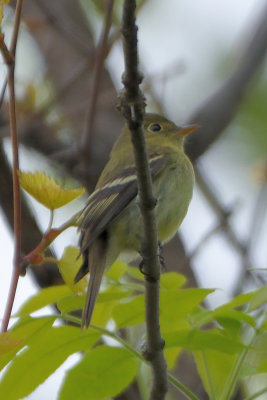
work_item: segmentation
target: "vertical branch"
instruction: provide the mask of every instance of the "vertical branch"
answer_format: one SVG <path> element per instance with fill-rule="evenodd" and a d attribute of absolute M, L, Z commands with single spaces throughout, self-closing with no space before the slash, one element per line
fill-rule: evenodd
<path fill-rule="evenodd" d="M 14 215 L 14 248 L 13 269 L 10 287 L 5 311 L 2 324 L 2 331 L 6 331 L 8 326 L 12 310 L 16 292 L 19 277 L 20 269 L 21 239 L 20 234 L 21 228 L 20 217 L 21 219 L 20 196 L 20 189 L 18 176 L 17 172 L 19 169 L 18 144 L 17 132 L 16 115 L 15 84 L 15 57 L 21 14 L 23 0 L 18 0 L 16 6 L 14 24 L 13 32 L 9 51 L 10 55 L 8 62 L 8 79 L 9 101 L 10 134 L 12 143 L 13 171 L 13 193 Z M 11 58 L 13 61 L 9 62 Z"/>
<path fill-rule="evenodd" d="M 160 265 L 158 255 L 158 241 L 155 214 L 154 209 L 156 202 L 152 192 L 152 181 L 148 162 L 148 158 L 143 131 L 143 117 L 145 109 L 144 97 L 139 87 L 142 77 L 138 70 L 137 33 L 137 27 L 135 24 L 135 14 L 136 4 L 135 0 L 125 0 L 123 8 L 122 29 L 125 69 L 122 80 L 125 88 L 122 92 L 121 97 L 121 108 L 131 134 L 136 165 L 138 185 L 138 191 L 140 198 L 140 207 L 143 219 L 144 237 L 143 250 L 145 258 L 145 262 L 146 314 L 146 323 L 147 339 L 145 356 L 151 363 L 153 374 L 153 381 L 150 396 L 150 400 L 160 400 L 164 399 L 167 392 L 167 371 L 166 364 L 163 352 L 164 342 L 161 336 L 159 318 Z"/>
<path fill-rule="evenodd" d="M 89 100 L 89 105 L 86 124 L 84 131 L 81 138 L 81 151 L 86 162 L 89 159 L 88 154 L 90 153 L 92 136 L 92 132 L 94 120 L 95 115 L 101 75 L 108 48 L 107 43 L 112 20 L 112 12 L 113 8 L 114 0 L 107 0 L 106 7 L 106 11 L 104 24 L 99 43 L 96 53 L 96 60 L 93 71 L 92 76 L 92 83 L 91 94 Z"/>

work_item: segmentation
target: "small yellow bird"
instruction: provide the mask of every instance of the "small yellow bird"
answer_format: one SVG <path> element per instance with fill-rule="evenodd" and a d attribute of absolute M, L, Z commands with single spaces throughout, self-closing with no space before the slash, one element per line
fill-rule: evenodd
<path fill-rule="evenodd" d="M 90 271 L 89 285 L 82 320 L 82 326 L 89 326 L 91 318 L 105 268 L 110 267 L 117 258 L 129 261 L 137 258 L 141 251 L 143 237 L 142 226 L 142 219 L 137 199 L 137 183 L 135 162 L 129 129 L 126 125 L 114 145 L 108 162 L 102 172 L 94 191 L 90 196 L 81 216 L 80 231 L 80 247 L 83 258 L 83 263 L 75 278 L 75 283 Z M 144 119 L 144 130 L 153 184 L 153 193 L 157 200 L 155 211 L 157 219 L 158 235 L 159 240 L 164 243 L 173 237 L 185 216 L 192 196 L 194 180 L 194 172 L 191 162 L 185 154 L 183 148 L 184 137 L 199 127 L 195 125 L 179 127 L 167 119 L 156 114 L 145 114 Z"/>

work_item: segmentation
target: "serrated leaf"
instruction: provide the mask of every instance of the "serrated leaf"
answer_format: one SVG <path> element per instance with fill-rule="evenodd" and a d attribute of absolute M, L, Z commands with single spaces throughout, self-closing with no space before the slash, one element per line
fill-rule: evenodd
<path fill-rule="evenodd" d="M 122 348 L 103 346 L 99 346 L 85 355 L 81 362 L 69 371 L 59 394 L 59 400 L 97 400 L 110 398 L 117 395 L 131 383 L 137 373 L 138 363 L 131 353 Z"/>
<path fill-rule="evenodd" d="M 70 293 L 70 289 L 64 285 L 57 285 L 59 286 L 54 286 L 41 289 L 38 293 L 29 298 L 21 307 L 17 314 L 19 316 L 23 315 L 30 314 L 46 306 L 55 304 L 60 298 L 65 296 Z"/>
<path fill-rule="evenodd" d="M 49 209 L 54 210 L 63 206 L 67 204 L 84 193 L 85 189 L 84 188 L 70 189 L 65 189 L 60 186 L 55 180 L 49 177 L 45 174 L 40 172 L 29 173 L 18 171 L 19 178 L 20 184 L 24 190 L 32 196 L 39 202 Z"/>
<path fill-rule="evenodd" d="M 11 400 L 15 400 L 23 398 L 33 391 L 36 387 L 46 380 L 67 358 L 70 355 L 76 352 L 88 350 L 100 337 L 99 333 L 89 330 L 81 332 L 79 328 L 65 326 L 63 327 L 58 327 L 39 332 L 38 338 L 33 338 L 28 344 L 29 347 L 16 356 L 7 368 L 0 382 L 0 398 L 5 398 Z"/>
<path fill-rule="evenodd" d="M 66 285 L 70 288 L 72 292 L 77 293 L 85 293 L 88 285 L 88 280 L 86 276 L 81 279 L 80 281 L 75 284 L 74 281 L 76 275 L 81 266 L 82 262 L 79 249 L 77 247 L 69 246 L 64 249 L 64 252 L 61 258 L 57 263 L 59 270 Z"/>

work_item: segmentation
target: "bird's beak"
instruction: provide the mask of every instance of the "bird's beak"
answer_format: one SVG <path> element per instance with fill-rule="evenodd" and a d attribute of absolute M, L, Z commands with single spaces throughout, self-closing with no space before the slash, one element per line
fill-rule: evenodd
<path fill-rule="evenodd" d="M 183 135 L 181 136 L 186 136 L 192 132 L 200 128 L 200 126 L 196 124 L 192 124 L 194 125 L 186 125 L 182 127 L 179 131 L 179 134 Z"/>

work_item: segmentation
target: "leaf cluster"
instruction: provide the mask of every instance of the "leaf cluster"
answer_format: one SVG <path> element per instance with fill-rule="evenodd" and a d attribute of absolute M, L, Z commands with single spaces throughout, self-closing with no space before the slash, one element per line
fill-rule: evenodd
<path fill-rule="evenodd" d="M 81 319 L 72 314 L 83 307 L 85 298 L 84 287 L 79 290 L 70 284 L 42 289 L 39 293 L 27 300 L 16 316 L 18 320 L 10 330 L 0 336 L 0 369 L 5 369 L 0 382 L 0 398 L 18 399 L 26 396 L 33 391 L 61 366 L 71 354 L 82 353 L 79 361 L 67 371 L 58 393 L 58 399 L 105 399 L 119 394 L 139 375 L 140 369 L 147 361 L 141 351 L 144 331 L 144 279 L 139 271 L 121 262 L 116 262 L 108 272 L 96 305 L 90 329 L 81 331 L 80 327 Z M 175 366 L 182 351 L 186 350 L 193 355 L 201 379 L 210 398 L 224 400 L 229 399 L 240 379 L 245 380 L 254 375 L 267 373 L 266 352 L 267 324 L 263 308 L 267 295 L 267 287 L 237 296 L 229 302 L 213 310 L 204 307 L 203 302 L 214 290 L 195 288 L 184 288 L 185 276 L 171 272 L 162 275 L 161 286 L 160 316 L 162 330 L 165 341 L 165 354 L 170 371 Z M 75 269 L 79 268 L 78 249 L 68 247 L 59 263 L 63 276 L 71 264 L 75 266 L 70 275 L 75 274 Z M 39 317 L 34 314 L 45 306 L 55 304 L 60 313 L 55 312 Z M 169 374 L 170 381 L 180 390 L 187 394 L 188 398 L 196 399 L 195 395 Z M 55 324 L 56 321 L 70 322 L 73 326 Z M 149 381 L 149 376 L 141 374 L 144 381 Z M 105 339 L 108 337 L 113 339 L 112 345 Z M 120 338 L 123 328 L 125 339 Z"/>

